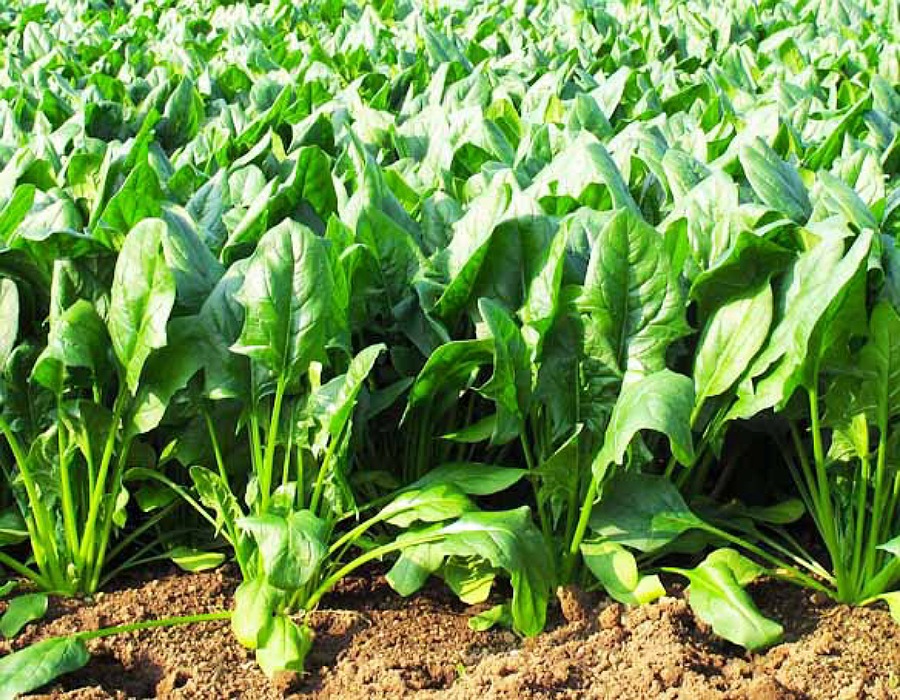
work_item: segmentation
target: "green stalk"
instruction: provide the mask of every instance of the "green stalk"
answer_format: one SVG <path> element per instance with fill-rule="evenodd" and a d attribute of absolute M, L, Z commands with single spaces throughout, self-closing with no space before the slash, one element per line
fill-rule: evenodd
<path fill-rule="evenodd" d="M 219 474 L 224 483 L 228 485 L 229 481 L 215 427 L 211 419 L 208 409 L 205 405 L 202 410 L 202 414 L 204 418 L 213 451 L 216 464 Z"/>
<path fill-rule="evenodd" d="M 879 439 L 874 480 L 873 510 L 865 556 L 864 574 L 863 579 L 867 580 L 874 574 L 878 552 L 877 547 L 881 542 L 881 530 L 884 525 L 883 521 L 887 514 L 892 521 L 893 513 L 886 514 L 884 510 L 886 494 L 885 487 L 887 447 L 887 435 L 886 426 L 887 422 L 886 417 L 879 429 Z"/>
<path fill-rule="evenodd" d="M 524 430 L 520 437 L 520 441 L 529 474 L 529 480 L 531 483 L 535 500 L 535 506 L 537 511 L 541 529 L 544 538 L 548 543 L 552 541 L 552 534 L 550 530 L 550 524 L 545 512 L 540 496 L 540 487 L 535 460 L 531 452 Z"/>
<path fill-rule="evenodd" d="M 308 611 L 314 609 L 324 595 L 330 591 L 338 582 L 358 568 L 369 562 L 396 551 L 406 548 L 437 541 L 441 539 L 443 535 L 436 533 L 422 535 L 417 538 L 407 540 L 401 543 L 393 542 L 375 548 L 363 554 L 339 569 L 318 586 L 307 599 L 304 607 Z"/>
<path fill-rule="evenodd" d="M 862 589 L 865 584 L 865 556 L 869 552 L 865 552 L 864 531 L 866 527 L 866 517 L 867 513 L 866 498 L 871 477 L 870 461 L 867 454 L 860 459 L 860 474 L 855 484 L 856 490 L 856 519 L 854 527 L 854 542 L 851 569 L 854 575 L 857 589 Z"/>
<path fill-rule="evenodd" d="M 42 575 L 33 571 L 20 563 L 5 553 L 0 552 L 0 563 L 31 581 L 42 590 L 47 591 L 52 590 L 54 586 Z"/>
<path fill-rule="evenodd" d="M 599 479 L 593 474 L 583 501 L 575 532 L 570 544 L 568 553 L 563 565 L 563 582 L 570 582 L 572 578 L 582 542 L 586 533 L 592 509 L 599 487 Z"/>
<path fill-rule="evenodd" d="M 83 640 L 88 640 L 160 627 L 167 627 L 213 621 L 226 620 L 230 619 L 232 615 L 231 611 L 219 611 L 219 612 L 173 617 L 127 624 L 75 633 L 72 637 Z"/>
<path fill-rule="evenodd" d="M 803 482 L 797 480 L 798 486 L 809 495 L 809 509 L 818 530 L 823 533 L 824 526 L 821 520 L 822 512 L 820 504 L 821 498 L 818 483 L 814 475 L 798 429 L 795 423 L 791 420 L 790 427 L 792 438 L 802 474 Z"/>
<path fill-rule="evenodd" d="M 91 581 L 89 591 L 94 591 L 99 584 L 99 580 L 106 558 L 108 544 L 112 529 L 112 520 L 115 510 L 113 506 L 123 486 L 123 477 L 132 441 L 129 437 L 124 442 L 112 476 L 112 487 L 110 491 L 111 501 L 110 506 L 103 515 L 100 531 L 100 540 L 93 563 Z"/>
<path fill-rule="evenodd" d="M 282 468 L 282 485 L 285 486 L 289 483 L 290 475 L 291 460 L 293 452 L 294 435 L 295 425 L 295 416 L 292 406 L 291 417 L 289 423 L 288 437 L 284 452 L 284 456 Z M 302 489 L 302 484 L 298 487 Z"/>
<path fill-rule="evenodd" d="M 565 538 L 562 545 L 564 548 L 566 543 L 572 542 L 575 534 L 576 520 L 575 515 L 577 511 L 577 491 L 574 489 L 570 492 L 567 507 L 565 529 Z M 580 449 L 577 448 L 575 458 L 575 471 L 578 476 L 578 483 L 581 483 L 582 477 L 580 470 L 580 458 L 581 456 Z M 580 448 L 580 444 L 576 446 Z"/>
<path fill-rule="evenodd" d="M 841 556 L 840 545 L 837 535 L 835 517 L 823 446 L 818 401 L 818 391 L 815 381 L 808 391 L 815 474 L 819 497 L 818 506 L 821 516 L 820 521 L 823 526 L 820 530 L 832 561 L 832 566 L 837 579 L 838 595 L 841 600 L 845 600 L 849 592 L 847 588 L 847 571 Z M 817 371 L 814 376 L 818 375 Z"/>
<path fill-rule="evenodd" d="M 779 576 L 784 579 L 800 581 L 804 586 L 831 596 L 832 591 L 815 579 L 767 552 L 763 549 L 744 539 L 731 534 L 727 531 L 706 523 L 697 524 L 698 528 L 745 549 L 759 557 L 778 569 L 783 569 L 791 573 L 791 577 Z M 774 575 L 778 576 L 777 570 Z"/>
<path fill-rule="evenodd" d="M 174 510 L 175 503 L 171 503 L 160 510 L 141 525 L 119 541 L 116 546 L 112 548 L 106 556 L 107 560 L 112 561 L 133 542 L 163 519 Z"/>
<path fill-rule="evenodd" d="M 48 559 L 45 563 L 50 570 L 51 579 L 65 580 L 65 576 L 60 564 L 56 546 L 55 529 L 52 525 L 49 512 L 44 501 L 40 498 L 36 484 L 30 470 L 24 450 L 11 428 L 4 418 L 0 417 L 0 431 L 6 439 L 12 452 L 25 488 L 34 518 L 35 528 L 32 546 L 37 550 L 43 551 L 46 546 Z M 41 558 L 36 550 L 35 554 L 40 566 Z"/>
<path fill-rule="evenodd" d="M 66 442 L 63 422 L 60 417 L 61 411 L 61 397 L 57 395 L 57 444 L 60 473 L 60 481 L 61 503 L 65 538 L 71 558 L 76 558 L 79 551 L 79 539 L 76 522 L 75 506 L 72 491 L 72 482 L 69 461 L 66 457 Z"/>
<path fill-rule="evenodd" d="M 97 522 L 104 499 L 104 492 L 110 465 L 112 459 L 116 437 L 121 420 L 128 389 L 123 381 L 120 386 L 114 405 L 112 420 L 100 464 L 94 488 L 89 497 L 89 509 L 84 528 L 84 535 L 79 552 L 77 566 L 79 571 L 87 570 L 92 554 L 96 537 Z"/>
<path fill-rule="evenodd" d="M 333 436 L 329 444 L 324 458 L 319 468 L 309 508 L 313 513 L 318 515 L 318 508 L 324 488 L 326 473 L 330 470 L 335 451 L 343 436 L 346 428 L 342 428 L 341 433 L 337 436 Z"/>
<path fill-rule="evenodd" d="M 266 435 L 266 446 L 262 468 L 259 475 L 260 489 L 262 501 L 262 512 L 266 511 L 270 501 L 275 452 L 276 451 L 280 417 L 287 383 L 286 377 L 282 375 L 278 379 L 272 411 L 270 418 L 270 425 Z"/>

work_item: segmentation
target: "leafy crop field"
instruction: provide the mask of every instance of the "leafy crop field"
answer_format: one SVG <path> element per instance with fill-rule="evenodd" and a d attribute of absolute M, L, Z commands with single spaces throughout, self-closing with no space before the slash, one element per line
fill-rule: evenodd
<path fill-rule="evenodd" d="M 596 592 L 627 607 L 650 604 L 678 585 L 695 619 L 732 644 L 759 651 L 782 641 L 783 625 L 753 602 L 758 580 L 783 582 L 852 606 L 885 606 L 900 620 L 900 179 L 900 6 L 895 0 L 774 1 L 410 0 L 289 2 L 17 0 L 0 9 L 0 541 L 6 637 L 46 614 L 49 596 L 89 598 L 125 575 L 170 561 L 192 573 L 230 564 L 241 578 L 230 608 L 47 637 L 0 659 L 0 699 L 28 692 L 89 663 L 89 640 L 142 629 L 224 620 L 268 676 L 300 671 L 315 642 L 309 619 L 346 577 L 380 571 L 397 594 L 411 597 L 433 580 L 477 610 L 469 626 L 539 636 L 556 609 L 559 586 Z"/>

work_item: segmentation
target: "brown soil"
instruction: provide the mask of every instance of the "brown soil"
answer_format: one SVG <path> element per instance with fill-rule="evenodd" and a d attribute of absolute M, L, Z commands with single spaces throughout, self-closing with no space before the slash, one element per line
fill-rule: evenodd
<path fill-rule="evenodd" d="M 765 700 L 811 699 L 835 700 L 900 698 L 900 633 L 885 610 L 836 607 L 805 592 L 777 584 L 765 584 L 754 591 L 764 610 L 784 622 L 787 641 L 763 654 L 749 654 L 712 636 L 678 596 L 630 611 L 599 597 L 565 592 L 545 635 L 522 642 L 508 631 L 472 632 L 466 625 L 470 610 L 451 599 L 437 586 L 410 600 L 394 595 L 379 575 L 348 579 L 315 616 L 316 643 L 305 676 L 271 683 L 255 666 L 252 656 L 236 643 L 224 621 L 152 630 L 91 641 L 92 663 L 37 698 L 76 700 L 135 698 L 211 699 L 332 698 L 347 700 L 378 698 L 516 699 L 541 698 L 637 698 Z M 50 635 L 157 617 L 213 611 L 227 607 L 237 579 L 230 570 L 190 575 L 167 571 L 123 582 L 91 603 L 55 600 L 45 621 L 30 625 L 14 643 L 15 648 Z M 10 644 L 0 641 L 0 653 L 9 652 Z"/>

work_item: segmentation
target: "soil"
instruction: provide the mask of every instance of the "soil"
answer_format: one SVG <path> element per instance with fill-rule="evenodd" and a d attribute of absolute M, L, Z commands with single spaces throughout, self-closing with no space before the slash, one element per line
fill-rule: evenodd
<path fill-rule="evenodd" d="M 93 659 L 87 667 L 33 698 L 79 700 L 138 698 L 204 699 L 334 698 L 344 700 L 390 698 L 469 700 L 552 698 L 624 699 L 840 700 L 900 698 L 900 633 L 885 609 L 836 606 L 804 591 L 774 583 L 764 583 L 753 591 L 763 610 L 785 624 L 785 642 L 761 654 L 750 654 L 717 638 L 692 615 L 676 586 L 673 596 L 640 608 L 627 609 L 600 596 L 563 590 L 545 634 L 524 642 L 506 630 L 473 633 L 466 624 L 469 616 L 480 609 L 463 606 L 435 585 L 410 600 L 394 595 L 377 571 L 346 580 L 313 618 L 316 640 L 306 675 L 269 680 L 256 668 L 252 655 L 235 642 L 225 621 L 151 630 L 91 641 Z M 124 579 L 91 602 L 54 600 L 44 621 L 29 625 L 11 646 L 17 648 L 45 637 L 131 621 L 220 610 L 228 606 L 237 581 L 234 571 L 227 569 L 193 575 L 158 569 L 138 578 Z M 8 653 L 11 644 L 0 641 L 0 653 Z"/>

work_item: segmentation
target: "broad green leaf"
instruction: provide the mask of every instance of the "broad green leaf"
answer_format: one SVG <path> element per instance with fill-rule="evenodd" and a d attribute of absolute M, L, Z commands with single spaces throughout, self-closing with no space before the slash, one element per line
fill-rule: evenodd
<path fill-rule="evenodd" d="M 132 405 L 129 417 L 129 429 L 138 434 L 146 433 L 159 425 L 172 399 L 202 368 L 203 356 L 196 350 L 202 343 L 201 329 L 195 317 L 171 319 L 167 331 L 167 345 L 151 355 L 145 366 L 140 387 Z"/>
<path fill-rule="evenodd" d="M 491 440 L 492 444 L 504 444 L 518 437 L 524 429 L 525 419 L 528 413 L 532 390 L 532 376 L 528 355 L 528 348 L 520 330 L 508 312 L 501 306 L 483 297 L 479 302 L 479 310 L 488 327 L 493 343 L 493 372 L 489 380 L 478 388 L 478 392 L 495 403 L 497 407 L 497 419 Z"/>
<path fill-rule="evenodd" d="M 782 160 L 778 156 L 762 139 L 757 137 L 753 143 L 744 146 L 740 151 L 739 158 L 745 174 L 754 190 L 762 202 L 800 224 L 804 223 L 810 216 L 812 209 L 806 189 L 796 169 L 788 163 Z"/>
<path fill-rule="evenodd" d="M 285 517 L 269 514 L 243 518 L 237 525 L 250 532 L 256 542 L 261 554 L 263 569 L 268 583 L 276 588 L 289 591 L 298 589 L 314 577 L 327 553 L 326 537 L 326 524 L 309 510 L 294 511 Z"/>
<path fill-rule="evenodd" d="M 888 302 L 879 302 L 872 311 L 869 324 L 869 339 L 860 352 L 856 367 L 861 378 L 850 388 L 856 399 L 853 404 L 853 411 L 863 411 L 874 425 L 878 426 L 881 431 L 888 431 L 888 421 L 900 414 L 900 315 Z"/>
<path fill-rule="evenodd" d="M 282 601 L 283 593 L 269 584 L 264 577 L 260 576 L 242 582 L 235 592 L 234 597 L 234 609 L 231 619 L 231 627 L 239 643 L 250 649 L 256 649 L 260 643 L 260 639 L 271 625 L 276 608 Z"/>
<path fill-rule="evenodd" d="M 489 440 L 496 430 L 497 414 L 495 413 L 486 416 L 455 431 L 442 435 L 441 439 L 447 440 L 460 443 L 471 444 L 477 443 Z"/>
<path fill-rule="evenodd" d="M 175 280 L 165 261 L 162 249 L 162 238 L 165 234 L 166 223 L 157 219 L 150 219 L 139 224 L 128 233 L 117 261 L 111 293 L 108 327 L 113 349 L 124 370 L 124 377 L 132 395 L 136 394 L 144 365 L 150 353 L 166 344 L 166 324 L 175 300 Z"/>
<path fill-rule="evenodd" d="M 162 203 L 165 198 L 160 186 L 158 176 L 146 160 L 137 164 L 125 180 L 121 187 L 109 201 L 100 216 L 98 227 L 103 240 L 116 249 L 122 247 L 122 242 L 139 223 L 146 219 L 158 217 L 162 214 Z"/>
<path fill-rule="evenodd" d="M 326 348 L 344 328 L 346 321 L 346 308 L 336 296 L 334 274 L 325 242 L 305 227 L 290 220 L 286 220 L 266 233 L 260 241 L 245 271 L 243 283 L 236 297 L 245 310 L 244 325 L 240 336 L 232 348 L 234 352 L 246 355 L 293 388 L 304 375 L 312 361 L 324 361 Z"/>
<path fill-rule="evenodd" d="M 690 292 L 690 297 L 697 301 L 704 316 L 732 300 L 744 297 L 749 289 L 756 289 L 789 266 L 795 256 L 791 251 L 754 233 L 747 231 L 741 231 L 721 259 L 717 260 L 714 265 L 698 274 L 694 279 Z"/>
<path fill-rule="evenodd" d="M 0 511 L 0 548 L 12 544 L 17 544 L 28 539 L 28 533 L 25 522 L 17 507 L 12 506 Z"/>
<path fill-rule="evenodd" d="M 896 622 L 900 623 L 900 591 L 894 591 L 892 592 L 882 594 L 876 597 L 876 599 L 885 602 L 888 606 L 889 611 L 892 617 Z"/>
<path fill-rule="evenodd" d="M 856 192 L 841 180 L 827 172 L 819 172 L 818 176 L 821 187 L 821 199 L 827 210 L 844 216 L 848 221 L 861 229 L 865 228 L 878 229 L 878 223 L 869 209 Z"/>
<path fill-rule="evenodd" d="M 225 555 L 220 552 L 210 552 L 184 546 L 178 546 L 167 552 L 167 556 L 181 569 L 188 572 L 193 573 L 214 569 L 221 565 L 226 559 Z"/>
<path fill-rule="evenodd" d="M 357 398 L 375 363 L 386 348 L 382 343 L 364 349 L 353 358 L 346 373 L 325 384 L 310 396 L 308 410 L 322 427 L 322 437 L 317 441 L 322 448 L 328 439 L 338 439 L 350 419 L 357 404 Z"/>
<path fill-rule="evenodd" d="M 437 522 L 452 519 L 474 509 L 474 504 L 458 486 L 449 479 L 443 480 L 430 479 L 426 476 L 424 480 L 403 491 L 379 512 L 378 518 L 398 527 L 405 528 L 416 522 Z"/>
<path fill-rule="evenodd" d="M 620 210 L 607 224 L 594 243 L 581 297 L 578 303 L 580 309 L 586 316 L 586 349 L 593 356 L 624 373 L 647 374 L 663 369 L 669 343 L 688 332 L 684 317 L 684 298 L 676 270 L 670 264 L 661 235 L 629 210 Z"/>
<path fill-rule="evenodd" d="M 464 493 L 470 495 L 485 496 L 502 492 L 517 483 L 528 473 L 526 469 L 520 469 L 500 466 L 492 464 L 465 462 L 443 464 L 432 469 L 414 483 L 411 487 L 422 487 L 433 484 L 448 484 L 454 486 Z"/>
<path fill-rule="evenodd" d="M 694 404 L 694 391 L 691 379 L 666 369 L 626 382 L 616 403 L 606 430 L 603 447 L 596 457 L 592 468 L 599 477 L 609 464 L 622 464 L 626 452 L 636 434 L 643 430 L 651 430 L 664 434 L 668 439 L 673 454 L 681 464 L 688 465 L 693 463 L 694 456 L 691 432 L 691 415 Z"/>
<path fill-rule="evenodd" d="M 710 625 L 717 634 L 732 642 L 753 650 L 763 649 L 778 642 L 784 633 L 781 625 L 763 616 L 743 588 L 760 574 L 759 567 L 732 550 L 723 557 L 718 551 L 711 554 L 699 565 L 693 569 L 668 569 L 689 578 L 690 584 L 687 590 L 689 603 L 695 614 Z"/>
<path fill-rule="evenodd" d="M 439 545 L 432 546 L 427 544 L 418 546 L 401 551 L 400 555 L 385 575 L 385 578 L 394 591 L 404 597 L 412 595 L 419 591 L 426 583 L 429 577 L 440 569 L 446 556 Z"/>
<path fill-rule="evenodd" d="M 35 363 L 33 374 L 34 379 L 46 387 L 57 392 L 61 390 L 62 368 L 82 367 L 90 370 L 93 376 L 99 379 L 102 371 L 108 363 L 109 337 L 106 327 L 92 304 L 84 300 L 79 299 L 67 309 L 51 320 L 47 346 Z"/>
<path fill-rule="evenodd" d="M 488 561 L 494 568 L 505 571 L 511 580 L 513 595 L 511 610 L 515 628 L 525 636 L 533 636 L 543 629 L 551 587 L 555 579 L 553 565 L 541 536 L 532 523 L 529 508 L 523 507 L 514 510 L 490 512 L 469 512 L 449 524 L 437 526 L 425 531 L 436 541 L 423 546 L 433 547 L 445 556 L 479 557 Z M 401 535 L 397 541 L 402 547 L 405 542 L 422 537 L 422 532 L 413 530 Z"/>
<path fill-rule="evenodd" d="M 698 517 L 691 512 L 675 486 L 664 477 L 633 472 L 621 472 L 615 474 L 603 488 L 600 500 L 591 513 L 590 528 L 607 541 L 644 552 L 652 552 L 666 545 L 685 532 L 702 525 Z"/>
<path fill-rule="evenodd" d="M 272 679 L 279 672 L 287 671 L 302 672 L 305 659 L 312 647 L 313 641 L 313 633 L 306 625 L 299 625 L 289 618 L 283 615 L 276 615 L 272 620 L 270 625 L 263 631 L 256 652 L 256 659 L 264 673 Z"/>
<path fill-rule="evenodd" d="M 7 638 L 15 637 L 26 624 L 43 617 L 48 607 L 48 596 L 44 593 L 32 593 L 18 596 L 8 601 L 6 610 L 0 618 L 0 634 Z"/>
<path fill-rule="evenodd" d="M 821 361 L 822 346 L 813 344 L 815 340 L 822 341 L 823 335 L 816 332 L 829 310 L 839 304 L 854 278 L 865 264 L 872 239 L 872 231 L 865 231 L 856 238 L 845 255 L 845 241 L 839 238 L 822 241 L 797 259 L 784 296 L 783 315 L 776 323 L 768 340 L 749 368 L 747 375 L 754 382 L 741 384 L 738 393 L 739 398 L 728 414 L 732 418 L 746 418 L 772 407 L 781 407 L 790 398 L 797 386 L 808 379 L 803 371 Z"/>
<path fill-rule="evenodd" d="M 665 590 L 657 575 L 640 575 L 634 556 L 623 547 L 615 543 L 600 541 L 581 544 L 581 553 L 586 565 L 597 578 L 611 597 L 620 602 L 630 605 L 641 605 L 650 602 L 666 594 Z"/>
<path fill-rule="evenodd" d="M 36 188 L 31 184 L 23 184 L 16 188 L 11 197 L 0 210 L 0 242 L 8 244 L 17 228 L 24 220 L 33 206 Z"/>
<path fill-rule="evenodd" d="M 541 509 L 548 505 L 555 524 L 559 522 L 564 512 L 577 502 L 580 476 L 580 448 L 579 439 L 585 426 L 579 425 L 568 439 L 549 457 L 538 465 L 537 472 L 540 479 L 540 487 L 536 493 Z"/>
<path fill-rule="evenodd" d="M 444 566 L 441 573 L 444 580 L 457 597 L 463 602 L 470 605 L 475 605 L 485 602 L 490 595 L 497 573 L 483 559 L 462 559 L 455 557 L 451 557 Z"/>
<path fill-rule="evenodd" d="M 410 390 L 407 412 L 411 411 L 426 403 L 435 401 L 442 391 L 457 391 L 465 387 L 466 383 L 472 379 L 477 369 L 491 361 L 494 342 L 490 339 L 454 341 L 441 346 L 429 357 Z"/>
<path fill-rule="evenodd" d="M 773 314 L 773 297 L 770 285 L 766 283 L 757 289 L 748 291 L 746 296 L 730 301 L 715 311 L 704 329 L 700 339 L 694 366 L 694 383 L 697 402 L 727 392 L 743 374 L 756 354 L 762 346 L 769 332 Z"/>
<path fill-rule="evenodd" d="M 568 208 L 575 208 L 570 203 L 577 202 L 597 210 L 614 209 L 626 209 L 639 217 L 639 211 L 618 168 L 604 146 L 585 131 L 582 136 L 571 143 L 568 148 L 559 154 L 540 172 L 529 190 L 529 194 L 539 201 L 553 213 L 565 213 Z"/>
<path fill-rule="evenodd" d="M 90 659 L 90 655 L 83 641 L 75 637 L 57 637 L 42 641 L 7 655 L 0 660 L 0 700 L 13 700 L 18 696 L 38 689 L 59 677 L 77 670 L 86 665 Z"/>

